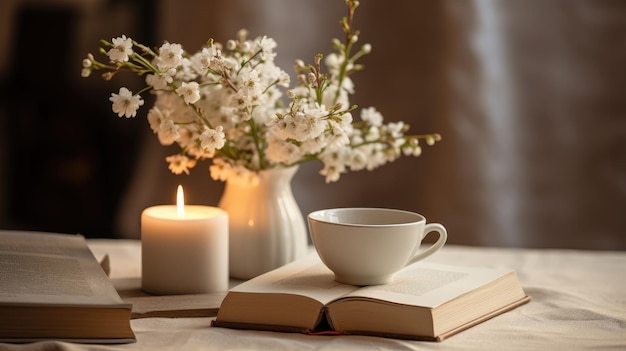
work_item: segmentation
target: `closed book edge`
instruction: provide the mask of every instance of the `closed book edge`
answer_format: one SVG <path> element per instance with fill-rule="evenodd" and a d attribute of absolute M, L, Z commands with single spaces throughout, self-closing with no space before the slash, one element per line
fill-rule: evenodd
<path fill-rule="evenodd" d="M 0 342 L 22 343 L 49 340 L 57 340 L 81 343 L 115 344 L 137 342 L 130 323 L 132 304 L 123 302 L 106 273 L 105 267 L 100 265 L 87 245 L 85 238 L 79 234 L 67 234 L 44 232 L 33 232 L 0 230 L 0 266 L 5 273 L 0 291 Z"/>

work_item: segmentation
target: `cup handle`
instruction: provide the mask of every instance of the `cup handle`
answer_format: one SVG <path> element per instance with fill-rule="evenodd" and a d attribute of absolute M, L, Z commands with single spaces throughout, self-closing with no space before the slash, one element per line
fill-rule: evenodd
<path fill-rule="evenodd" d="M 439 236 L 438 240 L 429 248 L 421 252 L 416 254 L 416 253 L 421 245 L 417 245 L 413 253 L 411 259 L 407 263 L 407 265 L 414 263 L 427 257 L 431 255 L 440 249 L 444 245 L 447 240 L 447 232 L 444 226 L 438 223 L 430 223 L 425 225 L 422 238 L 421 238 L 420 242 L 431 232 L 438 232 Z"/>

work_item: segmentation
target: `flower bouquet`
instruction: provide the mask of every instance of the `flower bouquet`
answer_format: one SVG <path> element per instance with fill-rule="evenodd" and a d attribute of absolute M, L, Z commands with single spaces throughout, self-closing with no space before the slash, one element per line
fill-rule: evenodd
<path fill-rule="evenodd" d="M 87 77 L 94 71 L 103 71 L 103 78 L 107 80 L 122 72 L 130 72 L 145 77 L 146 87 L 135 93 L 122 86 L 111 98 L 113 112 L 120 117 L 135 117 L 144 100 L 142 94 L 151 93 L 156 95 L 155 103 L 147 113 L 148 123 L 162 145 L 179 144 L 180 152 L 166 158 L 170 170 L 176 174 L 188 173 L 200 160 L 211 160 L 210 174 L 213 179 L 222 181 L 236 179 L 248 182 L 257 182 L 259 171 L 281 167 L 289 167 L 309 161 L 319 161 L 322 165 L 321 173 L 327 182 L 335 182 L 346 171 L 372 170 L 405 155 L 419 156 L 421 152 L 420 140 L 430 145 L 439 140 L 439 134 L 408 135 L 409 126 L 403 122 L 385 122 L 382 114 L 373 107 L 361 108 L 358 119 L 352 118 L 358 107 L 351 104 L 349 98 L 355 91 L 350 76 L 364 67 L 356 61 L 371 51 L 371 45 L 365 44 L 356 49 L 359 33 L 351 26 L 359 1 L 346 0 L 348 13 L 340 22 L 345 34 L 344 40 L 333 39 L 334 52 L 326 56 L 318 54 L 311 65 L 297 59 L 295 63 L 296 82 L 292 88 L 290 75 L 274 64 L 276 42 L 266 36 L 250 39 L 246 30 L 239 31 L 236 37 L 222 44 L 211 39 L 198 52 L 186 52 L 180 44 L 166 42 L 157 49 L 152 49 L 123 35 L 108 41 L 102 40 L 100 51 L 108 60 L 99 61 L 91 53 L 83 61 L 82 76 Z"/>

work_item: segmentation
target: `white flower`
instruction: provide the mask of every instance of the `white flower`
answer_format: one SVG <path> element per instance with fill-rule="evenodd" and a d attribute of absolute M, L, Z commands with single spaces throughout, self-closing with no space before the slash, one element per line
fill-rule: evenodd
<path fill-rule="evenodd" d="M 229 57 L 223 57 L 220 50 L 216 50 L 215 54 L 212 58 L 209 63 L 209 69 L 216 72 L 221 72 L 230 70 L 235 64 Z"/>
<path fill-rule="evenodd" d="M 196 62 L 198 73 L 203 75 L 212 65 L 213 60 L 221 55 L 220 51 L 214 46 L 211 46 L 207 48 L 203 48 L 200 52 L 196 54 L 192 57 L 192 61 Z"/>
<path fill-rule="evenodd" d="M 259 85 L 261 81 L 259 77 L 259 73 L 256 69 L 252 69 L 247 67 L 241 69 L 239 75 L 241 82 L 239 91 L 243 90 L 248 91 L 260 91 Z"/>
<path fill-rule="evenodd" d="M 344 147 L 350 143 L 348 136 L 345 131 L 341 127 L 341 125 L 331 120 L 328 123 L 328 129 L 326 132 L 326 148 L 329 150 L 338 150 Z"/>
<path fill-rule="evenodd" d="M 215 150 L 220 149 L 225 145 L 225 136 L 222 126 L 217 126 L 215 129 L 207 128 L 202 133 L 199 138 L 201 144 L 201 148 L 205 150 L 206 152 L 211 153 L 215 152 Z"/>
<path fill-rule="evenodd" d="M 382 134 L 379 127 L 374 126 L 370 126 L 370 127 L 367 131 L 366 135 L 365 136 L 365 140 L 372 142 L 374 142 L 379 139 L 381 138 L 381 134 Z"/>
<path fill-rule="evenodd" d="M 391 135 L 393 137 L 402 137 L 403 133 L 405 129 L 405 125 L 404 122 L 400 121 L 398 122 L 390 122 L 387 126 L 387 130 Z"/>
<path fill-rule="evenodd" d="M 138 108 L 144 104 L 144 100 L 138 95 L 133 95 L 131 91 L 124 87 L 119 89 L 119 94 L 112 93 L 109 100 L 113 102 L 112 107 L 113 112 L 117 113 L 119 117 L 125 116 L 126 118 L 135 117 L 137 112 Z"/>
<path fill-rule="evenodd" d="M 198 78 L 198 74 L 196 66 L 195 68 L 195 63 L 188 58 L 184 57 L 180 60 L 180 64 L 175 68 L 170 68 L 169 71 L 175 71 L 174 76 L 175 79 L 182 82 L 187 82 L 194 81 Z"/>
<path fill-rule="evenodd" d="M 175 91 L 178 95 L 183 97 L 186 104 L 193 104 L 197 102 L 200 98 L 199 84 L 196 82 L 183 82 L 181 86 Z"/>
<path fill-rule="evenodd" d="M 366 160 L 366 169 L 371 171 L 385 164 L 386 162 L 386 158 L 384 153 L 382 150 L 382 146 L 378 144 L 370 144 L 363 147 L 365 151 L 368 156 Z"/>
<path fill-rule="evenodd" d="M 296 125 L 294 139 L 299 141 L 303 141 L 316 138 L 323 133 L 328 123 L 323 118 L 327 113 L 325 110 L 316 108 L 317 109 L 310 109 L 301 114 L 298 114 L 294 119 Z"/>
<path fill-rule="evenodd" d="M 222 158 L 218 158 L 214 159 L 213 163 L 210 167 L 210 172 L 211 178 L 215 180 L 226 181 L 253 186 L 257 185 L 259 182 L 259 176 L 245 167 L 237 164 L 231 164 Z"/>
<path fill-rule="evenodd" d="M 352 171 L 357 171 L 365 169 L 367 165 L 367 159 L 368 159 L 367 155 L 364 151 L 363 147 L 357 148 L 352 150 L 349 155 L 347 162 L 348 165 Z"/>
<path fill-rule="evenodd" d="M 181 64 L 183 51 L 181 44 L 176 44 L 164 43 L 159 49 L 158 63 L 157 64 L 160 70 L 163 71 L 172 68 L 174 68 Z"/>
<path fill-rule="evenodd" d="M 133 47 L 132 39 L 128 38 L 124 35 L 120 36 L 122 37 L 114 38 L 113 37 L 112 42 L 113 46 L 107 53 L 110 60 L 114 62 L 127 62 L 129 59 L 129 55 L 133 54 L 132 45 Z"/>
<path fill-rule="evenodd" d="M 162 110 L 155 106 L 149 111 L 148 116 L 148 121 L 153 133 L 157 134 L 159 141 L 162 145 L 170 145 L 177 141 L 180 137 L 179 128 L 172 120 L 168 118 L 170 114 L 170 110 Z"/>
<path fill-rule="evenodd" d="M 159 91 L 157 94 L 157 100 L 155 105 L 163 111 L 168 111 L 167 118 L 171 119 L 179 124 L 193 124 L 197 117 L 192 109 L 190 109 L 183 99 L 175 93 L 171 91 Z"/>
<path fill-rule="evenodd" d="M 167 72 L 162 74 L 148 74 L 146 77 L 146 83 L 150 86 L 157 90 L 163 90 L 168 88 L 168 84 L 173 82 L 173 78 L 169 73 L 170 71 Z"/>
<path fill-rule="evenodd" d="M 324 134 L 322 134 L 315 138 L 307 140 L 300 145 L 301 154 L 305 155 L 309 154 L 310 155 L 314 155 L 319 153 L 323 150 L 326 145 L 326 142 Z"/>
<path fill-rule="evenodd" d="M 299 148 L 294 144 L 290 142 L 284 140 L 274 135 L 270 135 L 268 141 L 268 147 L 266 151 L 266 155 L 268 159 L 274 162 L 279 163 L 290 164 L 295 162 L 301 157 L 301 153 Z"/>
<path fill-rule="evenodd" d="M 276 54 L 273 50 L 276 48 L 277 44 L 274 39 L 263 36 L 262 38 L 257 41 L 257 43 L 261 51 L 261 59 L 264 60 L 272 60 L 275 58 Z"/>
<path fill-rule="evenodd" d="M 195 167 L 195 161 L 183 155 L 177 154 L 170 156 L 166 157 L 166 161 L 169 163 L 168 167 L 173 174 L 179 175 L 183 173 L 190 174 L 189 169 Z"/>
<path fill-rule="evenodd" d="M 334 151 L 336 152 L 326 153 L 321 157 L 324 167 L 319 173 L 324 176 L 326 183 L 336 182 L 340 178 L 340 174 L 346 171 L 345 164 L 343 159 L 341 153 Z"/>
<path fill-rule="evenodd" d="M 327 67 L 332 74 L 338 74 L 341 69 L 341 65 L 343 64 L 345 60 L 344 56 L 340 55 L 336 53 L 332 53 L 328 55 L 327 54 L 325 61 L 325 63 Z"/>
<path fill-rule="evenodd" d="M 286 115 L 281 119 L 277 120 L 274 124 L 273 128 L 273 132 L 280 136 L 283 139 L 295 139 L 297 125 L 292 115 Z"/>
<path fill-rule="evenodd" d="M 170 145 L 177 141 L 180 136 L 179 131 L 179 127 L 171 120 L 163 120 L 159 127 L 158 138 L 162 145 Z"/>
<path fill-rule="evenodd" d="M 153 133 L 158 133 L 160 130 L 161 123 L 166 119 L 162 111 L 156 106 L 152 108 L 151 108 L 148 114 L 147 118 L 151 129 L 152 129 Z"/>
<path fill-rule="evenodd" d="M 378 127 L 382 125 L 383 121 L 383 117 L 381 113 L 376 110 L 377 109 L 373 107 L 369 107 L 361 110 L 361 114 L 360 116 L 362 120 L 368 122 L 372 125 Z"/>
<path fill-rule="evenodd" d="M 198 159 L 203 158 L 210 158 L 214 156 L 211 154 L 207 154 L 201 147 L 198 141 L 200 136 L 200 129 L 197 125 L 191 124 L 180 124 L 178 127 L 179 138 L 176 141 L 179 145 L 181 149 L 186 150 L 188 155 Z"/>

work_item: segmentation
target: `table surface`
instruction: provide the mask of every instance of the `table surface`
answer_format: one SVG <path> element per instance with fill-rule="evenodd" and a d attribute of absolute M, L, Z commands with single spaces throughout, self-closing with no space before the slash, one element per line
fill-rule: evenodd
<path fill-rule="evenodd" d="M 26 344 L 0 344 L 0 350 L 70 350 L 74 351 L 87 350 L 292 350 L 432 350 L 626 350 L 626 252 L 536 249 L 491 248 L 448 245 L 427 260 L 460 265 L 509 267 L 516 270 L 525 290 L 532 298 L 531 302 L 456 335 L 440 343 L 411 341 L 363 336 L 314 336 L 297 334 L 239 330 L 210 327 L 213 317 L 191 318 L 150 318 L 132 319 L 131 325 L 137 337 L 137 343 L 118 345 L 95 345 L 48 341 Z M 141 274 L 141 253 L 140 242 L 135 240 L 90 239 L 88 243 L 97 259 L 109 254 L 112 278 L 138 278 Z"/>

